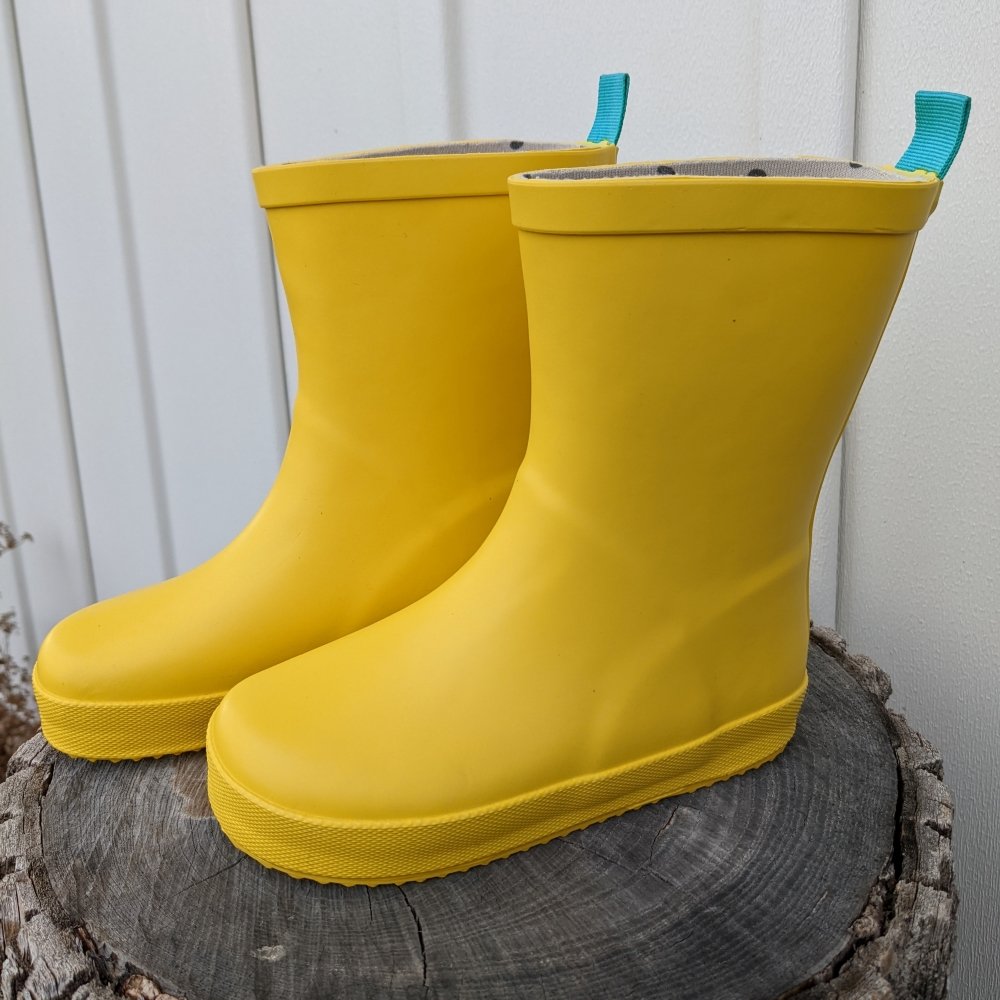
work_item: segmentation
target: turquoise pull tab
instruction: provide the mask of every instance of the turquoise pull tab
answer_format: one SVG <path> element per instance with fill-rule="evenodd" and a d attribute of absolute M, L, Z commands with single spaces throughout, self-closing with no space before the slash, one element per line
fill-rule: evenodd
<path fill-rule="evenodd" d="M 944 178 L 951 166 L 962 143 L 971 109 L 971 97 L 956 93 L 932 91 L 918 91 L 915 96 L 916 122 L 915 133 L 909 146 L 896 165 L 898 169 L 910 171 L 925 170 Z"/>
<path fill-rule="evenodd" d="M 629 83 L 629 74 L 625 73 L 603 74 L 599 80 L 598 103 L 595 118 L 588 137 L 589 142 L 600 142 L 605 141 L 616 144 L 620 136 L 626 111 Z"/>

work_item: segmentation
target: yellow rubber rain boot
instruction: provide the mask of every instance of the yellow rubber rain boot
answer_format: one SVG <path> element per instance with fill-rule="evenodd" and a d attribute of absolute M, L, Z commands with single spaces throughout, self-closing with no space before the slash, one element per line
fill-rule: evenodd
<path fill-rule="evenodd" d="M 936 203 L 941 185 L 936 173 L 804 159 L 695 161 L 532 173 L 511 179 L 511 211 L 520 232 L 531 342 L 532 412 L 528 450 L 501 518 L 478 553 L 437 590 L 389 619 L 248 679 L 229 692 L 210 721 L 208 744 L 210 801 L 224 831 L 246 853 L 293 876 L 351 884 L 400 883 L 467 869 L 653 801 L 739 774 L 778 755 L 792 735 L 806 687 L 810 526 L 823 474 L 868 369 L 908 265 L 915 238 Z"/>
<path fill-rule="evenodd" d="M 286 454 L 270 494 L 249 526 L 217 556 L 177 578 L 82 609 L 56 626 L 41 647 L 33 678 L 44 734 L 55 747 L 74 756 L 117 759 L 170 754 L 203 747 L 208 718 L 226 691 L 243 678 L 385 617 L 433 590 L 475 552 L 497 520 L 527 443 L 529 374 L 525 307 L 516 233 L 509 220 L 507 177 L 524 169 L 614 163 L 628 79 L 619 74 L 603 78 L 592 142 L 550 145 L 511 140 L 405 147 L 257 169 L 253 178 L 268 220 L 295 331 L 299 365 L 299 387 Z"/>

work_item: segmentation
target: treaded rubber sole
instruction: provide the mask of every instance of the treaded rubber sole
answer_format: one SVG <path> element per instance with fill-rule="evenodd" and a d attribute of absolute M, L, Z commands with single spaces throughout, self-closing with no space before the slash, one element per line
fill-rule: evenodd
<path fill-rule="evenodd" d="M 510 855 L 663 798 L 692 791 L 753 769 L 777 756 L 792 738 L 808 678 L 787 698 L 693 742 L 624 766 L 570 780 L 521 796 L 462 813 L 425 818 L 364 822 L 298 814 L 263 800 L 236 782 L 213 753 L 211 725 L 208 736 L 208 790 L 211 806 L 224 832 L 238 848 L 264 865 L 298 878 L 349 885 L 403 884 L 463 871 Z"/>
<path fill-rule="evenodd" d="M 70 756 L 94 760 L 130 760 L 171 755 L 204 748 L 209 719 L 225 693 L 182 699 L 133 702 L 91 702 L 60 698 L 46 691 L 37 681 L 33 680 L 34 693 L 38 704 L 43 735 L 54 748 Z"/>

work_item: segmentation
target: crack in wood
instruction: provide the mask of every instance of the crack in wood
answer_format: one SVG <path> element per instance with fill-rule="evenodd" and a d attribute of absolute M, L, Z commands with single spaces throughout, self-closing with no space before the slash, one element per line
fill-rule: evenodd
<path fill-rule="evenodd" d="M 423 927 L 420 918 L 407 893 L 401 884 L 396 886 L 411 914 L 415 924 L 421 960 L 421 974 L 423 995 L 428 996 L 428 970 L 427 955 L 424 938 Z"/>
<path fill-rule="evenodd" d="M 665 821 L 659 828 L 652 839 L 650 846 L 649 853 L 645 866 L 647 869 L 652 863 L 657 843 L 662 835 L 672 824 L 678 812 L 678 806 L 674 806 Z"/>
<path fill-rule="evenodd" d="M 231 870 L 241 864 L 246 860 L 246 856 L 243 855 L 234 861 L 213 872 L 208 875 L 197 879 L 171 895 L 175 896 L 183 894 Z"/>

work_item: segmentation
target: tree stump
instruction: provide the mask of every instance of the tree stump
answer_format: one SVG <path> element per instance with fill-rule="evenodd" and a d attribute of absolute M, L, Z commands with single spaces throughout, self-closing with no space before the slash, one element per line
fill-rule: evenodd
<path fill-rule="evenodd" d="M 746 775 L 635 811 L 488 866 L 417 885 L 348 888 L 297 881 L 257 865 L 226 842 L 207 807 L 203 753 L 117 765 L 64 758 L 36 735 L 15 755 L 0 793 L 0 925 L 4 937 L 0 992 L 3 999 L 290 1000 L 297 998 L 568 998 L 701 998 L 743 1000 L 786 998 L 944 998 L 956 907 L 951 858 L 952 804 L 937 753 L 885 705 L 890 683 L 869 659 L 850 656 L 835 634 L 814 628 L 809 657 L 810 686 L 794 741 L 776 761 Z"/>

